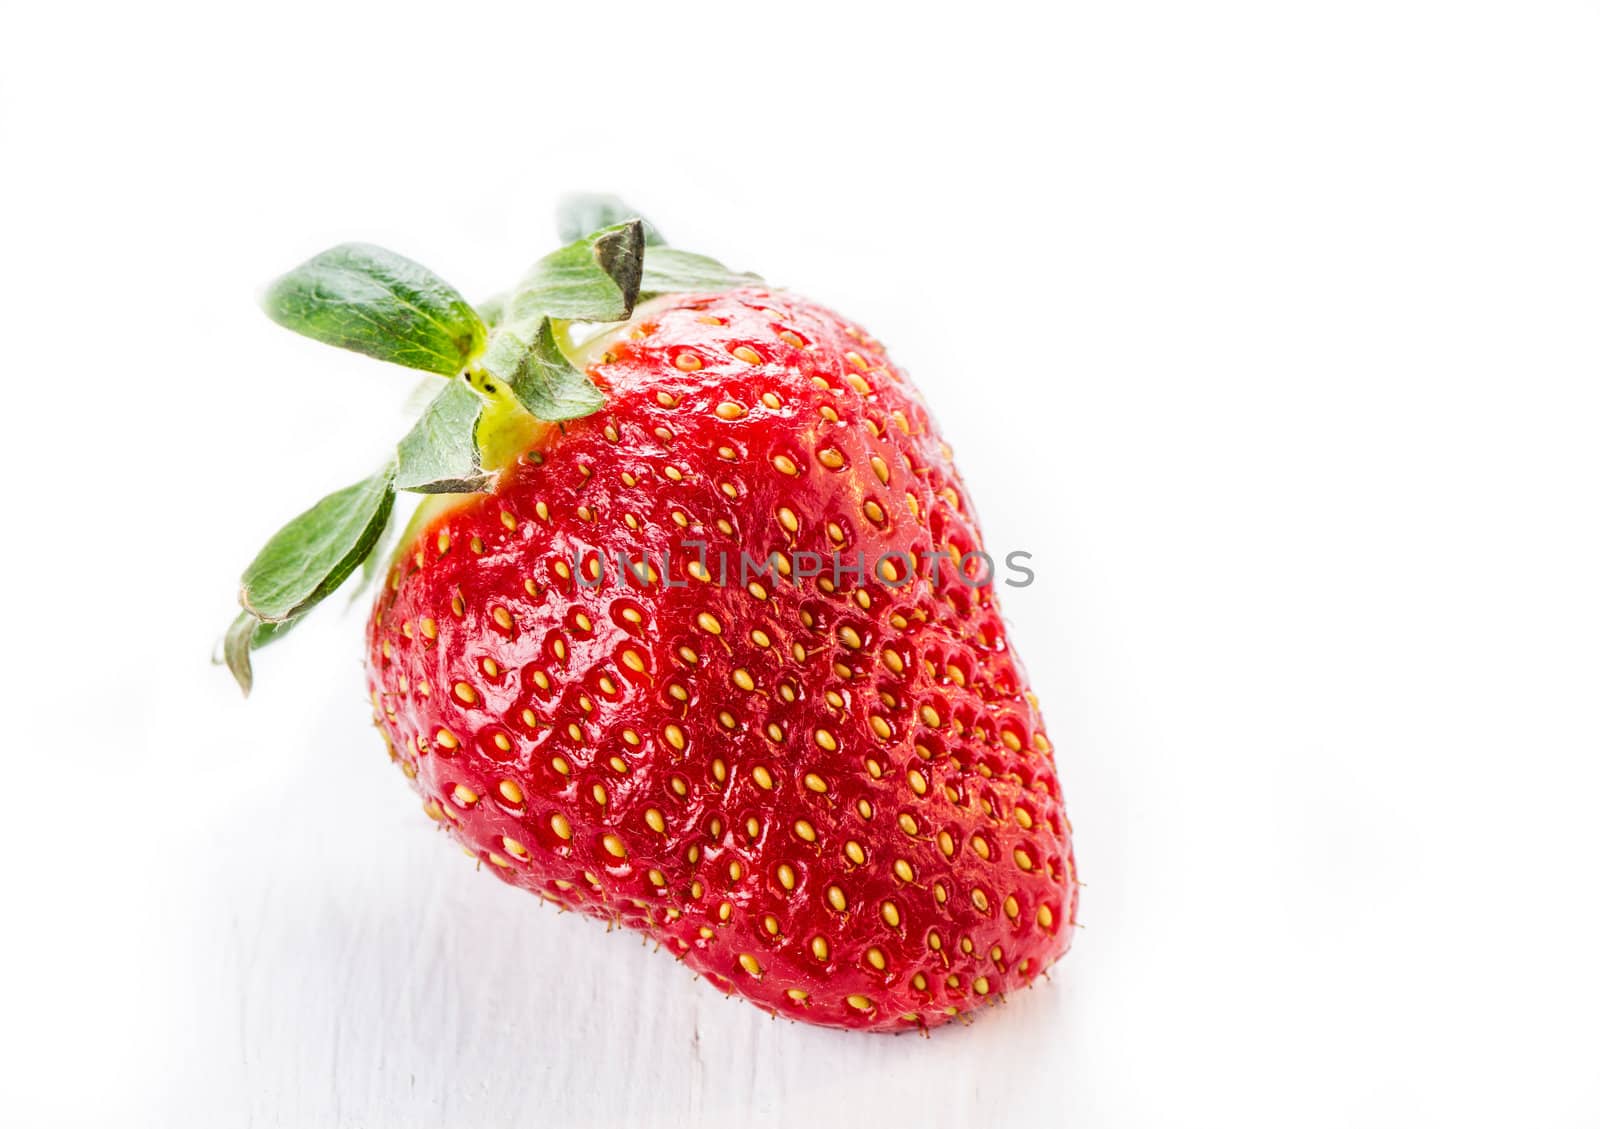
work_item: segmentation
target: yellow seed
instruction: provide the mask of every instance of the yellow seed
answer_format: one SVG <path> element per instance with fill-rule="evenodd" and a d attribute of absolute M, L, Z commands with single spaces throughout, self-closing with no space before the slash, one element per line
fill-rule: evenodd
<path fill-rule="evenodd" d="M 1033 862 L 1031 858 L 1024 849 L 1019 847 L 1014 850 L 1013 857 L 1016 865 L 1022 870 L 1027 871 L 1031 871 L 1033 867 Z"/>
<path fill-rule="evenodd" d="M 781 454 L 773 457 L 772 462 L 774 467 L 781 473 L 792 476 L 798 474 L 798 467 L 792 459 L 785 455 Z"/>
<path fill-rule="evenodd" d="M 498 786 L 498 790 L 507 803 L 519 807 L 524 801 L 524 794 L 518 783 L 509 779 L 501 781 Z"/>
<path fill-rule="evenodd" d="M 746 973 L 753 977 L 758 978 L 762 975 L 762 967 L 754 956 L 748 953 L 744 953 L 739 956 L 739 963 Z"/>
<path fill-rule="evenodd" d="M 636 651 L 629 649 L 623 652 L 623 660 L 625 665 L 637 672 L 643 672 L 645 668 L 642 659 Z"/>
<path fill-rule="evenodd" d="M 804 1003 L 808 998 L 808 992 L 797 988 L 791 988 L 786 990 L 786 995 L 793 1001 L 797 1003 Z"/>
<path fill-rule="evenodd" d="M 1008 895 L 1003 905 L 1003 909 L 1007 917 L 1015 920 L 1019 915 L 1021 909 L 1014 895 Z"/>
<path fill-rule="evenodd" d="M 908 861 L 902 858 L 895 861 L 894 866 L 894 870 L 898 878 L 908 883 L 914 880 L 914 871 Z"/>
<path fill-rule="evenodd" d="M 881 971 L 886 968 L 886 958 L 881 949 L 872 946 L 865 954 L 868 962 L 876 969 Z"/>
<path fill-rule="evenodd" d="M 971 844 L 974 851 L 981 858 L 987 861 L 990 857 L 991 853 L 990 847 L 986 839 L 981 836 L 974 836 L 971 840 Z"/>
<path fill-rule="evenodd" d="M 909 836 L 915 836 L 918 831 L 918 826 L 914 817 L 908 813 L 901 812 L 898 817 L 898 824 L 901 830 Z"/>
<path fill-rule="evenodd" d="M 845 461 L 843 455 L 835 448 L 826 448 L 818 452 L 818 461 L 830 469 L 837 469 L 843 466 Z"/>
<path fill-rule="evenodd" d="M 1034 822 L 1032 816 L 1026 809 L 1019 807 L 1015 810 L 1015 817 L 1018 824 L 1025 829 L 1032 829 Z"/>
<path fill-rule="evenodd" d="M 885 664 L 895 673 L 899 673 L 903 672 L 905 664 L 898 652 L 891 649 L 886 649 L 883 653 L 883 657 Z"/>
<path fill-rule="evenodd" d="M 761 363 L 761 357 L 752 349 L 748 346 L 744 345 L 739 345 L 732 349 L 733 355 L 749 364 L 757 364 Z"/>
<path fill-rule="evenodd" d="M 650 808 L 645 811 L 645 819 L 648 826 L 657 833 L 665 833 L 665 821 L 663 813 L 658 808 Z"/>
<path fill-rule="evenodd" d="M 516 840 L 509 837 L 503 837 L 502 842 L 507 851 L 513 856 L 520 859 L 525 859 L 529 857 L 529 851 L 523 844 Z"/>
<path fill-rule="evenodd" d="M 884 922 L 892 928 L 898 927 L 901 920 L 899 909 L 893 901 L 887 901 L 882 904 L 880 912 Z"/>
<path fill-rule="evenodd" d="M 986 977 L 980 976 L 974 980 L 973 985 L 974 991 L 980 995 L 986 995 L 989 990 L 989 985 Z"/>
<path fill-rule="evenodd" d="M 663 873 L 658 869 L 651 868 L 648 872 L 648 878 L 652 885 L 659 888 L 664 887 L 666 883 L 666 879 Z"/>
<path fill-rule="evenodd" d="M 437 638 L 437 624 L 432 618 L 424 617 L 420 622 L 421 631 L 424 637 L 431 640 Z"/>
<path fill-rule="evenodd" d="M 570 764 L 562 757 L 559 755 L 552 757 L 551 764 L 553 769 L 558 773 L 564 776 L 570 775 Z"/>
<path fill-rule="evenodd" d="M 820 729 L 815 732 L 814 738 L 817 744 L 824 749 L 831 752 L 838 749 L 838 743 L 834 736 L 828 730 Z"/>
<path fill-rule="evenodd" d="M 777 873 L 781 885 L 787 890 L 793 890 L 796 884 L 796 874 L 792 866 L 786 863 L 779 865 Z"/>
<path fill-rule="evenodd" d="M 865 863 L 865 853 L 860 843 L 854 840 L 849 840 L 845 847 L 845 854 L 851 861 L 857 865 L 861 865 Z"/>
<path fill-rule="evenodd" d="M 876 475 L 882 484 L 888 485 L 889 480 L 889 468 L 883 459 L 876 455 L 872 455 L 869 461 Z"/>
<path fill-rule="evenodd" d="M 852 994 L 846 998 L 847 1005 L 857 1010 L 864 1012 L 872 1010 L 874 1006 L 871 1000 L 864 996 L 856 994 Z"/>
<path fill-rule="evenodd" d="M 928 786 L 926 779 L 921 772 L 913 768 L 908 771 L 907 775 L 908 781 L 914 792 L 919 795 L 925 794 Z"/>
<path fill-rule="evenodd" d="M 947 857 L 952 857 L 955 850 L 954 842 L 952 836 L 946 831 L 940 831 L 937 836 L 938 845 L 942 853 Z"/>
<path fill-rule="evenodd" d="M 782 399 L 775 393 L 770 391 L 763 394 L 762 398 L 762 402 L 768 407 L 775 410 L 782 406 Z"/>
<path fill-rule="evenodd" d="M 492 616 L 496 624 L 504 630 L 510 630 L 513 625 L 513 620 L 509 612 L 503 607 L 497 607 L 492 611 Z"/>
<path fill-rule="evenodd" d="M 814 773 L 808 773 L 803 777 L 803 782 L 810 791 L 817 793 L 825 793 L 827 790 L 827 784 L 821 777 Z"/>
<path fill-rule="evenodd" d="M 988 898 L 985 892 L 979 888 L 974 888 L 971 894 L 971 899 L 975 907 L 982 912 L 987 912 L 989 908 Z"/>
<path fill-rule="evenodd" d="M 829 949 L 827 941 L 820 935 L 813 938 L 810 946 L 812 952 L 816 959 L 825 961 L 828 957 Z"/>
<path fill-rule="evenodd" d="M 920 717 L 923 722 L 932 728 L 936 728 L 940 727 L 941 723 L 940 715 L 931 706 L 925 705 L 920 708 Z"/>
<path fill-rule="evenodd" d="M 626 849 L 621 839 L 616 834 L 606 834 L 602 840 L 602 845 L 607 852 L 618 859 L 626 856 Z"/>
<path fill-rule="evenodd" d="M 807 820 L 797 820 L 794 826 L 795 833 L 801 840 L 808 842 L 816 842 L 816 833 L 814 828 Z"/>
<path fill-rule="evenodd" d="M 453 688 L 454 696 L 464 705 L 474 705 L 478 700 L 478 694 L 472 686 L 464 682 L 456 682 Z"/>
<path fill-rule="evenodd" d="M 737 419 L 745 415 L 745 409 L 740 405 L 731 401 L 724 401 L 718 405 L 714 412 L 721 418 L 727 420 Z"/>
<path fill-rule="evenodd" d="M 501 733 L 496 733 L 493 737 L 493 742 L 498 749 L 503 752 L 509 751 L 512 746 L 508 737 Z"/>
<path fill-rule="evenodd" d="M 1036 914 L 1036 919 L 1039 925 L 1047 930 L 1053 927 L 1054 921 L 1053 913 L 1048 905 L 1041 905 Z"/>
<path fill-rule="evenodd" d="M 914 987 L 919 991 L 926 991 L 928 986 L 928 982 L 926 977 L 923 973 L 919 972 L 913 976 L 912 982 Z"/>
<path fill-rule="evenodd" d="M 682 750 L 685 746 L 686 742 L 683 730 L 675 724 L 669 724 L 665 728 L 665 735 L 668 742 L 675 749 Z"/>
<path fill-rule="evenodd" d="M 844 912 L 848 903 L 842 890 L 837 885 L 832 885 L 827 888 L 826 895 L 829 903 L 835 911 Z"/>
<path fill-rule="evenodd" d="M 560 813 L 555 813 L 550 818 L 550 826 L 553 832 L 562 840 L 570 840 L 572 836 L 571 825 L 565 816 Z"/>
<path fill-rule="evenodd" d="M 597 783 L 592 786 L 592 795 L 596 803 L 602 806 L 606 804 L 608 799 L 606 790 L 603 785 Z"/>
<path fill-rule="evenodd" d="M 460 748 L 460 742 L 450 730 L 442 728 L 437 731 L 435 738 L 437 745 L 446 750 L 454 750 Z"/>
<path fill-rule="evenodd" d="M 476 792 L 465 784 L 456 784 L 451 796 L 458 806 L 469 807 L 476 803 L 479 797 Z"/>
<path fill-rule="evenodd" d="M 699 370 L 702 366 L 700 359 L 692 353 L 685 351 L 679 353 L 675 358 L 673 363 L 679 370 L 688 372 Z"/>

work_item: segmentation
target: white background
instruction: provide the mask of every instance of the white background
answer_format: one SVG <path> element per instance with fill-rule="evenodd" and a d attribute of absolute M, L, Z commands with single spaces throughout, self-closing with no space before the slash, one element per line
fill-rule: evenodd
<path fill-rule="evenodd" d="M 5 333 L 4 765 L 3 1106 L 12 1125 L 293 1126 L 1593 1126 L 1600 1120 L 1600 522 L 1600 206 L 1600 16 L 1592 3 L 1331 3 L 976 5 L 510 5 L 7 5 L 0 28 L 0 301 Z M 1079 943 L 1049 984 L 933 1039 L 863 1037 L 775 1023 L 638 944 L 492 882 L 435 833 L 371 732 L 359 674 L 361 610 L 331 610 L 263 659 L 249 704 L 208 661 L 241 567 L 275 525 L 323 492 L 365 474 L 402 429 L 411 376 L 277 330 L 253 305 L 265 280 L 332 242 L 371 239 L 423 260 L 476 298 L 499 289 L 552 244 L 550 206 L 563 190 L 619 191 L 674 239 L 827 301 L 873 329 L 922 385 L 958 454 L 993 546 L 1033 551 L 1040 579 L 1004 602 L 1053 734 L 1087 885 Z"/>

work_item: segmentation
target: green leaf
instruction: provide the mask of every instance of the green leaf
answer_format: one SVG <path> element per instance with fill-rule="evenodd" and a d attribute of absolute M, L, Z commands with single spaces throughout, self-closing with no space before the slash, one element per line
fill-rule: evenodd
<path fill-rule="evenodd" d="M 411 430 L 397 445 L 398 464 L 394 484 L 396 489 L 428 494 L 478 492 L 490 478 L 483 471 L 475 439 L 477 422 L 482 409 L 482 400 L 463 382 L 453 379 L 431 402 Z"/>
<path fill-rule="evenodd" d="M 756 274 L 733 271 L 709 257 L 669 247 L 651 247 L 646 254 L 639 291 L 640 299 L 671 292 L 732 289 L 743 286 L 761 284 L 763 280 Z"/>
<path fill-rule="evenodd" d="M 482 367 L 507 386 L 520 404 L 538 419 L 555 422 L 588 416 L 604 405 L 604 397 L 596 386 L 568 360 L 557 344 L 550 320 L 541 321 L 531 344 L 510 331 L 503 329 L 496 332 L 483 358 Z"/>
<path fill-rule="evenodd" d="M 598 230 L 542 258 L 517 287 L 506 306 L 502 320 L 509 325 L 529 326 L 541 317 L 599 322 L 626 320 L 638 296 L 644 253 L 642 222 L 636 220 Z"/>
<path fill-rule="evenodd" d="M 288 632 L 293 627 L 293 621 L 276 624 L 263 623 L 248 611 L 242 611 L 230 626 L 224 637 L 222 660 L 234 676 L 244 695 L 248 697 L 253 685 L 253 673 L 250 655 L 252 650 L 257 650 Z"/>
<path fill-rule="evenodd" d="M 392 462 L 373 476 L 327 496 L 279 530 L 246 569 L 241 583 L 240 604 L 262 622 L 277 623 L 296 618 L 335 590 L 374 548 L 393 507 L 395 466 Z"/>
<path fill-rule="evenodd" d="M 263 301 L 264 310 L 279 324 L 321 342 L 363 353 L 372 357 L 447 376 L 457 374 L 484 345 L 487 330 L 476 312 L 456 290 L 422 265 L 374 245 L 344 244 L 317 255 L 272 283 Z"/>
<path fill-rule="evenodd" d="M 223 659 L 245 696 L 249 696 L 253 683 L 253 672 L 250 659 L 251 638 L 260 621 L 248 612 L 241 612 L 228 629 L 224 637 L 223 648 Z"/>
<path fill-rule="evenodd" d="M 584 193 L 567 195 L 558 203 L 557 216 L 558 238 L 564 243 L 570 243 L 602 228 L 637 219 L 643 223 L 644 242 L 648 246 L 664 245 L 665 239 L 653 224 L 614 195 Z"/>
<path fill-rule="evenodd" d="M 391 561 L 400 531 L 404 524 L 397 512 L 392 512 L 373 548 L 362 561 L 360 573 L 356 583 L 350 587 L 350 605 L 357 603 L 362 597 L 383 574 Z M 400 509 L 398 497 L 395 509 Z"/>

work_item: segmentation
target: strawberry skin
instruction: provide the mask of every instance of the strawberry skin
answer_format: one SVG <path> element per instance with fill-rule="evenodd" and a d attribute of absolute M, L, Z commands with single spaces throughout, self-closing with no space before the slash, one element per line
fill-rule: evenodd
<path fill-rule="evenodd" d="M 492 492 L 455 498 L 425 520 L 395 558 L 368 624 L 368 679 L 378 727 L 433 818 L 503 880 L 585 913 L 643 930 L 717 985 L 782 1016 L 829 1026 L 893 1031 L 935 1026 L 1029 984 L 1070 946 L 1079 887 L 1049 741 L 990 588 L 962 582 L 956 559 L 983 546 L 969 499 L 923 402 L 873 339 L 829 311 L 782 291 L 744 290 L 671 296 L 642 307 L 588 369 L 607 406 L 548 435 L 500 476 Z M 781 567 L 757 572 L 773 552 Z"/>

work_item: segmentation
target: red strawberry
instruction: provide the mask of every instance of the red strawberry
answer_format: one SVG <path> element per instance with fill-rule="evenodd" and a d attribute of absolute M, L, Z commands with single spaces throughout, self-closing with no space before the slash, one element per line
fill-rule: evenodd
<path fill-rule="evenodd" d="M 922 402 L 874 341 L 826 310 L 786 294 L 747 289 L 717 296 L 677 295 L 642 313 L 589 371 L 608 398 L 604 410 L 549 436 L 496 485 L 428 522 L 392 571 L 369 625 L 369 677 L 379 725 L 434 816 L 505 880 L 591 914 L 645 930 L 722 988 L 807 1022 L 880 1029 L 936 1024 L 1034 979 L 1068 947 L 1076 895 L 1069 832 L 1043 727 L 989 590 L 963 584 L 954 558 L 982 547 L 960 480 Z M 946 549 L 937 585 L 858 577 L 843 566 L 883 560 L 887 576 Z M 823 561 L 816 578 L 755 577 L 753 561 L 775 559 L 808 572 Z M 648 558 L 660 579 L 640 585 L 617 566 L 618 551 L 638 570 Z"/>
<path fill-rule="evenodd" d="M 427 502 L 390 567 L 368 626 L 368 678 L 377 724 L 428 813 L 505 881 L 591 915 L 643 930 L 717 985 L 778 1014 L 814 1023 L 883 1031 L 935 1026 L 1029 984 L 1069 947 L 1078 886 L 1050 745 L 976 553 L 983 546 L 969 499 L 923 402 L 876 341 L 829 311 L 782 291 L 748 288 L 662 296 L 586 348 L 605 405 L 589 416 L 519 431 L 518 455 L 487 490 Z"/>

